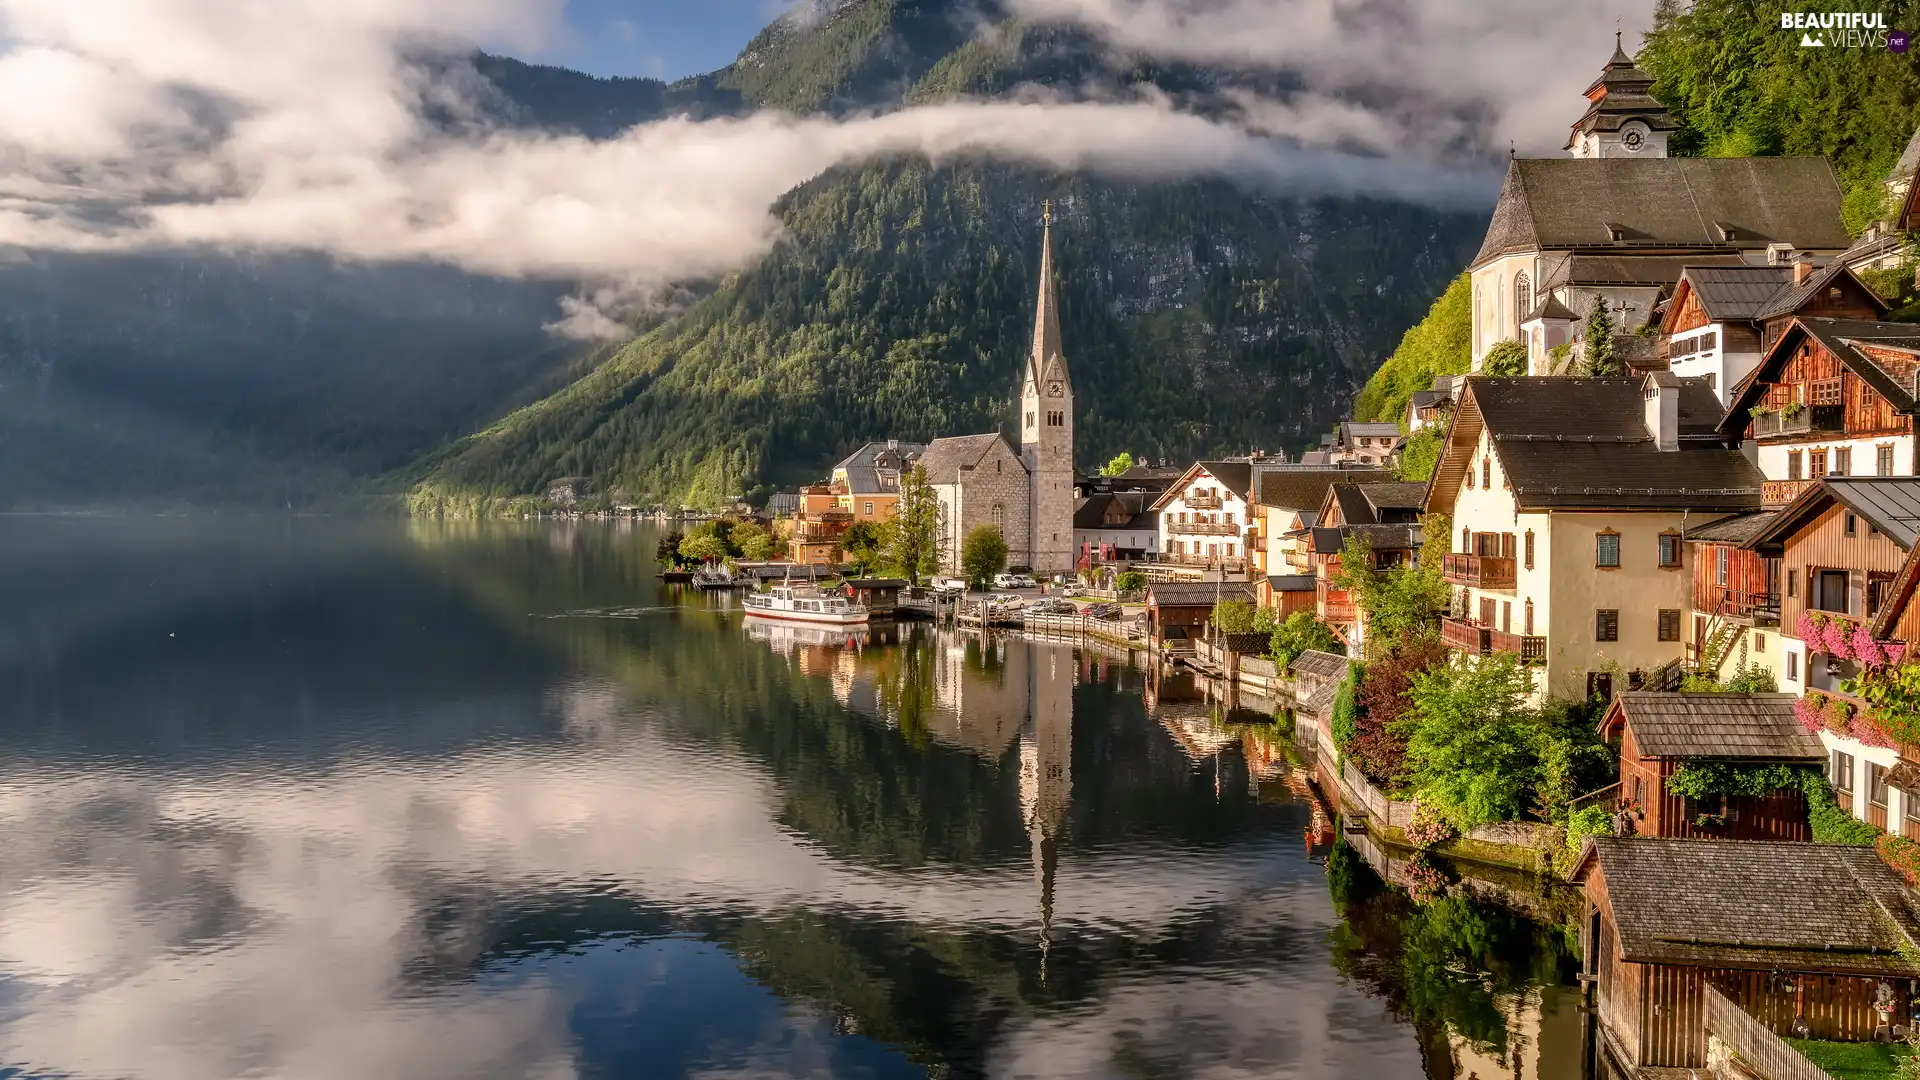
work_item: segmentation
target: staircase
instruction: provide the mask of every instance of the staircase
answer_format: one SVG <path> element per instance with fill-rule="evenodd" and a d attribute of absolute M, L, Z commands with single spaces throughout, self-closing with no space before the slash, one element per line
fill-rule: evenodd
<path fill-rule="evenodd" d="M 1701 673 L 1712 677 L 1716 674 L 1745 627 L 1738 624 L 1716 619 L 1712 624 L 1709 636 L 1702 649 L 1699 667 Z"/>

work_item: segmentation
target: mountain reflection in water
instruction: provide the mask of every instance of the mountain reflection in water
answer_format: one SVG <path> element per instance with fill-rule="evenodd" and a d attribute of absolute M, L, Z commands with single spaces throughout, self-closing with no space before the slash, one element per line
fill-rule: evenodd
<path fill-rule="evenodd" d="M 1553 934 L 1470 905 L 1440 925 L 1377 880 L 1330 836 L 1272 727 L 1221 727 L 1261 715 L 1195 706 L 1112 658 L 1067 647 L 878 625 L 862 639 L 748 632 L 728 598 L 682 593 L 655 580 L 650 528 L 561 523 L 506 525 L 0 518 L 0 987 L 0 1077 L 135 1077 L 993 1076 L 1372 1077 L 1539 1075 L 1540 1045 L 1563 1037 L 1559 954 L 1531 966 L 1518 960 Z"/>

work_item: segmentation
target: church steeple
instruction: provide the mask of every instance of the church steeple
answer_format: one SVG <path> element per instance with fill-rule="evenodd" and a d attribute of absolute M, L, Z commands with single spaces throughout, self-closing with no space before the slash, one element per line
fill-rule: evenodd
<path fill-rule="evenodd" d="M 1573 126 L 1565 149 L 1582 158 L 1644 157 L 1665 157 L 1668 134 L 1677 128 L 1677 123 L 1650 91 L 1654 81 L 1625 51 L 1618 31 L 1614 51 L 1599 77 L 1584 91 L 1590 107 Z"/>
<path fill-rule="evenodd" d="M 1060 357 L 1060 378 L 1065 379 L 1065 371 L 1051 241 L 1052 207 L 1049 199 L 1043 207 L 1043 236 L 1035 326 L 1029 376 L 1035 386 L 1040 386 L 1048 375 L 1049 362 Z"/>

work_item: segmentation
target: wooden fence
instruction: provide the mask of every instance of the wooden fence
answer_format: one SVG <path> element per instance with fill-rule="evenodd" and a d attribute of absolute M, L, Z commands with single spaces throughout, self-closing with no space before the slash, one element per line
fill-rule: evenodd
<path fill-rule="evenodd" d="M 1704 1025 L 1709 1037 L 1737 1055 L 1745 1066 L 1768 1080 L 1835 1080 L 1832 1076 L 1815 1065 L 1758 1020 L 1749 1015 L 1731 1000 L 1711 986 L 1705 986 Z M 1710 1064 L 1714 1055 L 1710 1044 Z"/>

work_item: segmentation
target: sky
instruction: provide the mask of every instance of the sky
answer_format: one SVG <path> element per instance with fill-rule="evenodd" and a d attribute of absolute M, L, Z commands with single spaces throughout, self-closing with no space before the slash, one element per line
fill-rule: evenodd
<path fill-rule="evenodd" d="M 730 63 L 750 38 L 787 6 L 779 0 L 568 0 L 565 13 L 565 29 L 557 41 L 531 58 L 601 76 L 646 76 L 668 80 L 708 72 Z"/>

